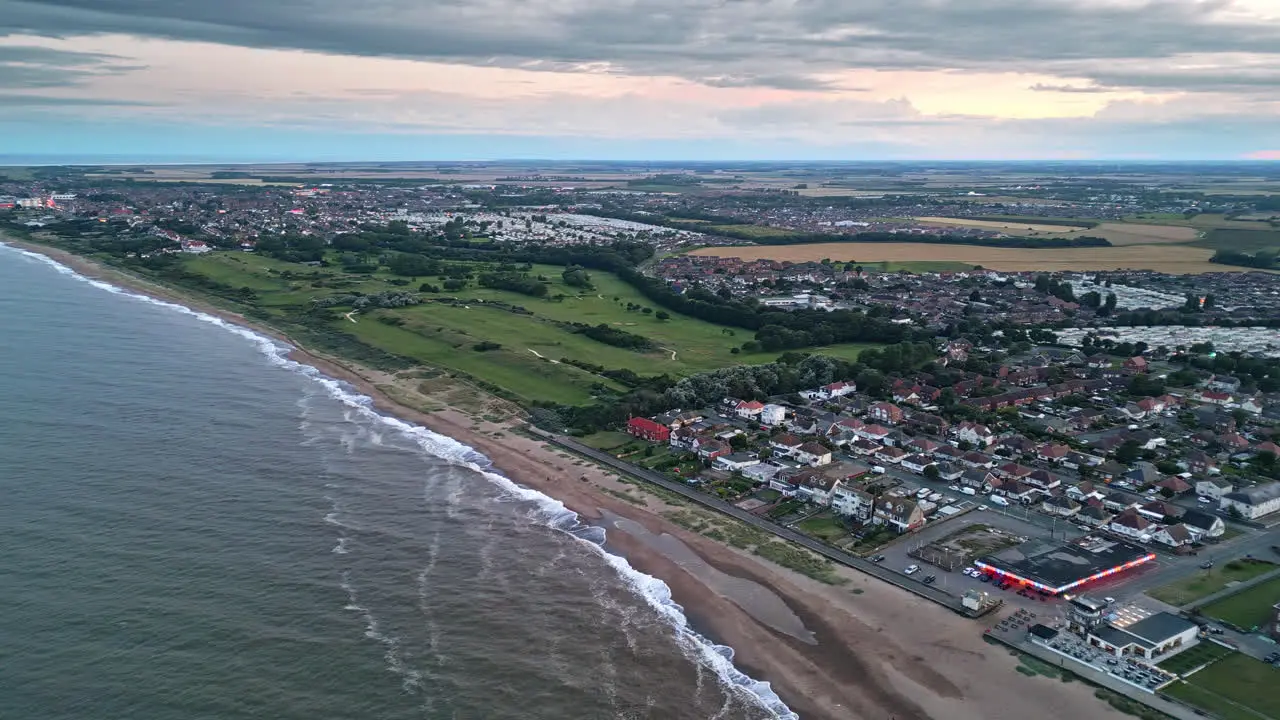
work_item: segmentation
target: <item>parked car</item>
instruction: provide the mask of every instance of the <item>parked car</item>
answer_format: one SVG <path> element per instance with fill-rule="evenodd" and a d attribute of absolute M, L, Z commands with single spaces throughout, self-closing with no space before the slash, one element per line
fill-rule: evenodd
<path fill-rule="evenodd" d="M 1211 569 L 1214 565 L 1214 560 L 1207 560 L 1207 561 L 1200 563 L 1199 566 L 1202 569 Z"/>
<path fill-rule="evenodd" d="M 877 563 L 883 562 L 886 559 L 884 554 L 879 554 L 871 558 L 872 562 Z"/>
<path fill-rule="evenodd" d="M 904 569 L 904 573 L 907 575 L 911 575 L 915 573 L 920 569 L 918 565 L 913 564 Z"/>
<path fill-rule="evenodd" d="M 923 578 L 923 582 L 926 584 L 931 584 L 936 581 L 936 575 L 930 575 Z"/>
<path fill-rule="evenodd" d="M 1211 498 L 1204 496 L 1199 496 L 1197 499 L 1198 502 L 1202 504 L 1212 504 L 1213 500 Z"/>

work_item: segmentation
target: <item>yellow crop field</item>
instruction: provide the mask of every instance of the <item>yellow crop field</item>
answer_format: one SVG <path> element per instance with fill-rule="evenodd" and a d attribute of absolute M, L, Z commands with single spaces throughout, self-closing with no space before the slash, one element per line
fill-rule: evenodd
<path fill-rule="evenodd" d="M 1104 223 L 1082 234 L 1094 235 L 1105 238 L 1116 246 L 1131 245 L 1176 244 L 1194 242 L 1199 236 L 1199 232 L 1196 228 L 1182 226 L 1124 223 Z"/>
<path fill-rule="evenodd" d="M 1208 262 L 1213 250 L 1177 244 L 1135 245 L 1108 247 L 1033 249 L 918 243 L 861 243 L 851 242 L 764 246 L 709 247 L 693 251 L 694 255 L 742 258 L 746 260 L 767 259 L 796 262 L 817 261 L 826 258 L 843 262 L 899 262 L 922 261 L 963 263 L 1001 271 L 1073 271 L 1135 269 L 1146 269 L 1174 274 L 1190 274 L 1248 270 Z"/>

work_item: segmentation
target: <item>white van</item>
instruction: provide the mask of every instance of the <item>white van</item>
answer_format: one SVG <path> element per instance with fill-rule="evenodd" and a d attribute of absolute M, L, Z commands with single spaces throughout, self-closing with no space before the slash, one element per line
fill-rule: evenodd
<path fill-rule="evenodd" d="M 997 505 L 1002 506 L 1007 506 L 1010 504 L 1007 499 L 1003 497 L 998 495 L 993 494 L 989 496 L 990 502 Z"/>

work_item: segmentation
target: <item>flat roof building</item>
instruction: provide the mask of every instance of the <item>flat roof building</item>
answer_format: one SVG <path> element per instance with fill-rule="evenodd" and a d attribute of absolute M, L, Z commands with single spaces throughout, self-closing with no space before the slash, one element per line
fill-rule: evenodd
<path fill-rule="evenodd" d="M 1087 639 L 1090 644 L 1118 657 L 1127 656 L 1139 656 L 1149 660 L 1176 650 L 1195 641 L 1198 630 L 1197 625 L 1181 617 L 1162 611 L 1125 627 L 1111 624 L 1094 629 L 1088 633 Z"/>
<path fill-rule="evenodd" d="M 975 566 L 1003 577 L 1052 594 L 1059 594 L 1093 581 L 1137 566 L 1154 559 L 1155 555 L 1143 547 L 1122 541 L 1089 535 L 1064 544 L 1047 546 L 1039 543 L 1029 543 L 975 560 Z"/>

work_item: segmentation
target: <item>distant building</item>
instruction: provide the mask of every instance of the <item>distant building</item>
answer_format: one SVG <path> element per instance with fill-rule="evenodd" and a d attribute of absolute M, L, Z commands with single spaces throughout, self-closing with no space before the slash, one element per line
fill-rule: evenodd
<path fill-rule="evenodd" d="M 1243 517 L 1251 520 L 1280 511 L 1280 482 L 1273 482 L 1224 494 L 1220 500 L 1221 510 L 1236 510 Z"/>
<path fill-rule="evenodd" d="M 627 432 L 633 436 L 652 442 L 668 442 L 670 438 L 670 429 L 664 425 L 644 417 L 635 417 L 628 421 Z"/>

